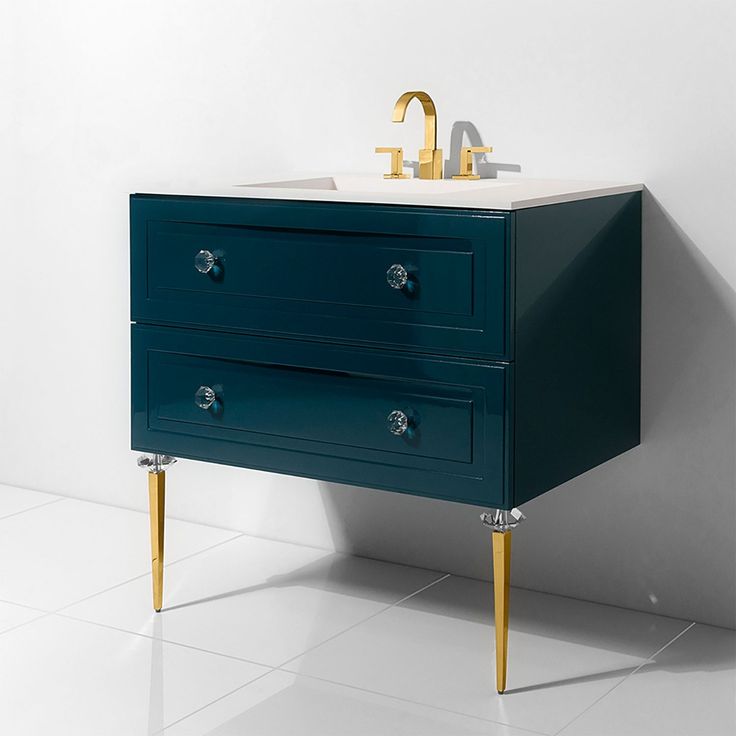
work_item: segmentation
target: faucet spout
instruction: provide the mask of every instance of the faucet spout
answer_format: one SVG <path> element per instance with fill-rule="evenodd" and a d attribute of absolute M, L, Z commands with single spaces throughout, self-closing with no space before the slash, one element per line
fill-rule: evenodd
<path fill-rule="evenodd" d="M 411 100 L 415 98 L 422 104 L 425 117 L 425 148 L 434 150 L 437 146 L 436 121 L 437 114 L 435 105 L 432 99 L 426 92 L 420 91 L 408 91 L 401 95 L 395 104 L 392 117 L 392 122 L 404 122 L 407 107 Z"/>
<path fill-rule="evenodd" d="M 406 110 L 411 100 L 415 98 L 422 104 L 425 121 L 425 141 L 424 148 L 419 151 L 419 179 L 442 179 L 442 151 L 437 148 L 437 116 L 435 104 L 429 95 L 423 91 L 407 91 L 398 98 L 393 111 L 392 122 L 404 122 Z"/>

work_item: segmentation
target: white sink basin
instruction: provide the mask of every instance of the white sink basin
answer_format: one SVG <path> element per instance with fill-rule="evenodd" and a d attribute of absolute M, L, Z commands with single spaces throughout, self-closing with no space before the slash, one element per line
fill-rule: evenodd
<path fill-rule="evenodd" d="M 248 187 L 287 189 L 301 189 L 346 192 L 365 192 L 401 194 L 448 194 L 461 191 L 486 189 L 503 186 L 513 186 L 515 182 L 485 179 L 464 181 L 458 180 L 389 179 L 385 179 L 380 175 L 340 175 L 336 176 L 240 185 Z"/>

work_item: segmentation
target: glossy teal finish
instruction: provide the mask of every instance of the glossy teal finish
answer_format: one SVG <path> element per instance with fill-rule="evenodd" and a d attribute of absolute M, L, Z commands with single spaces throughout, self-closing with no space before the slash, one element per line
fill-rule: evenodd
<path fill-rule="evenodd" d="M 213 198 L 134 195 L 131 199 L 131 314 L 134 321 L 387 346 L 415 351 L 506 359 L 511 355 L 510 335 L 512 294 L 509 217 L 502 213 L 365 205 Z M 387 268 L 396 263 L 404 265 L 411 277 L 405 289 L 392 289 L 386 281 Z M 203 248 L 219 257 L 216 274 L 201 274 L 194 268 L 194 257 Z"/>
<path fill-rule="evenodd" d="M 640 443 L 641 209 L 641 197 L 639 193 L 522 210 L 516 214 L 515 439 L 515 504 L 520 504 Z"/>
<path fill-rule="evenodd" d="M 133 448 L 318 478 L 488 505 L 503 505 L 510 448 L 508 404 L 511 368 L 507 365 L 458 361 L 352 347 L 182 329 L 135 325 L 132 332 Z M 390 433 L 386 420 L 390 412 L 399 409 L 411 419 L 410 429 L 401 437 Z M 193 398 L 201 384 L 214 388 L 218 401 L 209 409 L 199 409 Z"/>
<path fill-rule="evenodd" d="M 132 430 L 133 448 L 506 509 L 525 502 L 639 443 L 641 196 L 633 193 L 502 213 L 410 207 L 216 198 L 134 195 L 131 200 L 131 242 L 133 335 Z M 397 438 L 386 428 L 386 415 L 397 408 L 414 418 L 413 431 Z M 389 288 L 385 269 L 397 262 L 405 264 L 413 277 L 405 291 Z M 194 256 L 203 247 L 220 257 L 216 274 L 200 274 L 194 267 Z M 211 410 L 197 408 L 193 394 L 201 384 L 217 388 L 219 400 Z"/>

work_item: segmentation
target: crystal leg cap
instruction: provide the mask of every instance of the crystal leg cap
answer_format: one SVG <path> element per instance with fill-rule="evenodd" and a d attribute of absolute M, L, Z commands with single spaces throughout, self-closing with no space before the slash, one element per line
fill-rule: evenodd
<path fill-rule="evenodd" d="M 174 457 L 168 455 L 158 454 L 145 454 L 138 457 L 137 462 L 138 467 L 145 468 L 148 472 L 156 474 L 163 472 L 177 461 Z"/>

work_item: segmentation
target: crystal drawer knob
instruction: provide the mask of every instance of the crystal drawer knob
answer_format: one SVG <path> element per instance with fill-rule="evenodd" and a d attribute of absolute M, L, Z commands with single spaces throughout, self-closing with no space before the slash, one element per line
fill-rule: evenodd
<path fill-rule="evenodd" d="M 195 402 L 198 407 L 204 410 L 208 409 L 213 405 L 216 400 L 216 393 L 211 387 L 202 385 L 195 393 Z"/>
<path fill-rule="evenodd" d="M 407 415 L 403 412 L 399 410 L 395 410 L 390 413 L 387 418 L 387 423 L 389 431 L 393 434 L 399 436 L 403 435 L 407 430 L 409 426 L 409 421 Z"/>
<path fill-rule="evenodd" d="M 393 264 L 388 269 L 386 275 L 387 282 L 391 288 L 398 289 L 403 289 L 406 285 L 408 281 L 408 271 L 400 264 Z"/>
<path fill-rule="evenodd" d="M 196 254 L 194 262 L 195 268 L 201 273 L 206 274 L 210 272 L 216 263 L 216 259 L 211 251 L 202 249 Z"/>

